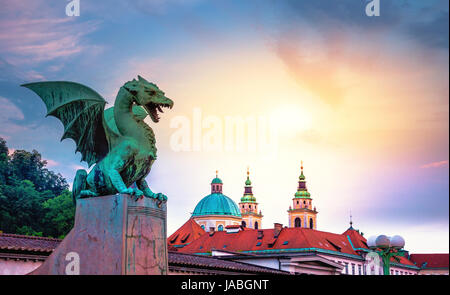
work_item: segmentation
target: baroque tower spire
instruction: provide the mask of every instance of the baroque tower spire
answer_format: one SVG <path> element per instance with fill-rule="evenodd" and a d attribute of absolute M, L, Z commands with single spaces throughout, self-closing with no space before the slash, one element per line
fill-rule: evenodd
<path fill-rule="evenodd" d="M 312 200 L 311 195 L 308 191 L 306 184 L 306 178 L 304 174 L 303 168 L 303 161 L 301 161 L 300 171 L 300 175 L 298 179 L 298 187 L 293 199 L 293 206 L 290 207 L 288 211 L 289 219 L 289 226 L 292 227 L 308 227 L 306 228 L 316 229 L 317 226 L 316 221 L 316 217 L 317 213 L 316 208 L 312 206 Z"/>
<path fill-rule="evenodd" d="M 262 215 L 260 210 L 258 214 L 258 204 L 253 194 L 252 187 L 252 183 L 250 179 L 250 172 L 247 166 L 247 178 L 245 182 L 244 193 L 239 204 L 240 209 L 243 220 L 241 225 L 245 227 L 257 229 L 261 227 Z"/>

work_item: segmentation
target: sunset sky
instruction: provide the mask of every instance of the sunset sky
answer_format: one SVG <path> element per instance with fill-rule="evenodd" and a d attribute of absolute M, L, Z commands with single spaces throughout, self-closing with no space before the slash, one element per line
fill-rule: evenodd
<path fill-rule="evenodd" d="M 115 0 L 103 1 L 81 0 L 81 14 L 78 18 L 65 16 L 66 0 L 0 1 L 0 136 L 6 139 L 10 148 L 40 151 L 51 169 L 62 174 L 71 182 L 78 168 L 86 167 L 71 140 L 59 141 L 63 131 L 62 123 L 52 117 L 45 118 L 45 106 L 35 94 L 19 85 L 26 82 L 53 80 L 75 81 L 94 88 L 112 105 L 118 90 L 124 83 L 140 75 L 158 85 L 175 103 L 174 109 L 164 112 L 158 125 L 147 120 L 156 133 L 158 157 L 147 180 L 151 188 L 168 196 L 168 234 L 172 233 L 188 219 L 198 201 L 210 192 L 209 185 L 217 169 L 224 184 L 224 194 L 239 203 L 249 165 L 255 194 L 263 214 L 263 228 L 272 227 L 275 221 L 288 225 L 287 210 L 295 193 L 302 159 L 308 187 L 318 212 L 317 229 L 341 234 L 347 229 L 351 210 L 354 226 L 369 236 L 378 234 L 401 235 L 406 239 L 406 248 L 412 252 L 449 252 L 449 242 L 449 80 L 448 0 L 422 1 L 381 0 L 380 17 L 366 17 L 364 0 L 319 1 L 223 0 Z M 176 151 L 170 143 L 178 129 L 172 127 L 181 118 L 188 123 L 193 137 L 195 111 L 200 111 L 203 120 L 202 141 L 209 130 L 206 122 L 217 122 L 225 126 L 226 117 L 271 118 L 277 132 L 275 153 L 269 154 L 255 150 L 229 151 L 225 149 Z"/>

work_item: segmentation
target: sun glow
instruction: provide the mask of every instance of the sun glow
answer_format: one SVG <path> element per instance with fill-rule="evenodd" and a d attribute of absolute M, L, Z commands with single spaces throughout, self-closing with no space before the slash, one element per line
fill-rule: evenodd
<path fill-rule="evenodd" d="M 276 125 L 280 135 L 285 136 L 293 135 L 297 132 L 306 131 L 312 129 L 312 120 L 311 113 L 297 105 L 283 105 L 271 112 L 271 122 Z"/>

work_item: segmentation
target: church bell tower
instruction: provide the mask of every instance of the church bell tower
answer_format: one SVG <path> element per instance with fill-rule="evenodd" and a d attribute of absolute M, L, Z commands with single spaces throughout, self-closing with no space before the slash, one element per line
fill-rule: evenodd
<path fill-rule="evenodd" d="M 244 193 L 239 204 L 239 206 L 242 218 L 242 226 L 249 228 L 256 229 L 261 228 L 262 216 L 261 211 L 258 212 L 258 205 L 252 191 L 252 184 L 249 177 L 249 169 L 247 169 L 247 179 L 245 183 Z"/>
<path fill-rule="evenodd" d="M 307 189 L 305 177 L 303 173 L 303 162 L 301 162 L 301 173 L 299 177 L 297 192 L 292 200 L 293 201 L 293 205 L 289 207 L 288 213 L 289 219 L 289 227 L 301 227 L 313 229 L 317 229 L 317 213 L 316 208 L 312 206 L 312 199 Z"/>

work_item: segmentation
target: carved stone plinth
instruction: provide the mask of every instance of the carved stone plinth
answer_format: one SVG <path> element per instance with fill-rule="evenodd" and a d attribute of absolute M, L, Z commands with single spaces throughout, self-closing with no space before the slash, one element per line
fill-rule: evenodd
<path fill-rule="evenodd" d="M 75 222 L 74 227 L 66 237 L 44 263 L 30 274 L 74 274 L 89 275 L 156 275 L 167 274 L 168 268 L 167 260 L 166 225 L 166 204 L 153 199 L 144 198 L 135 202 L 131 196 L 119 194 L 94 198 L 82 199 L 77 200 Z"/>

